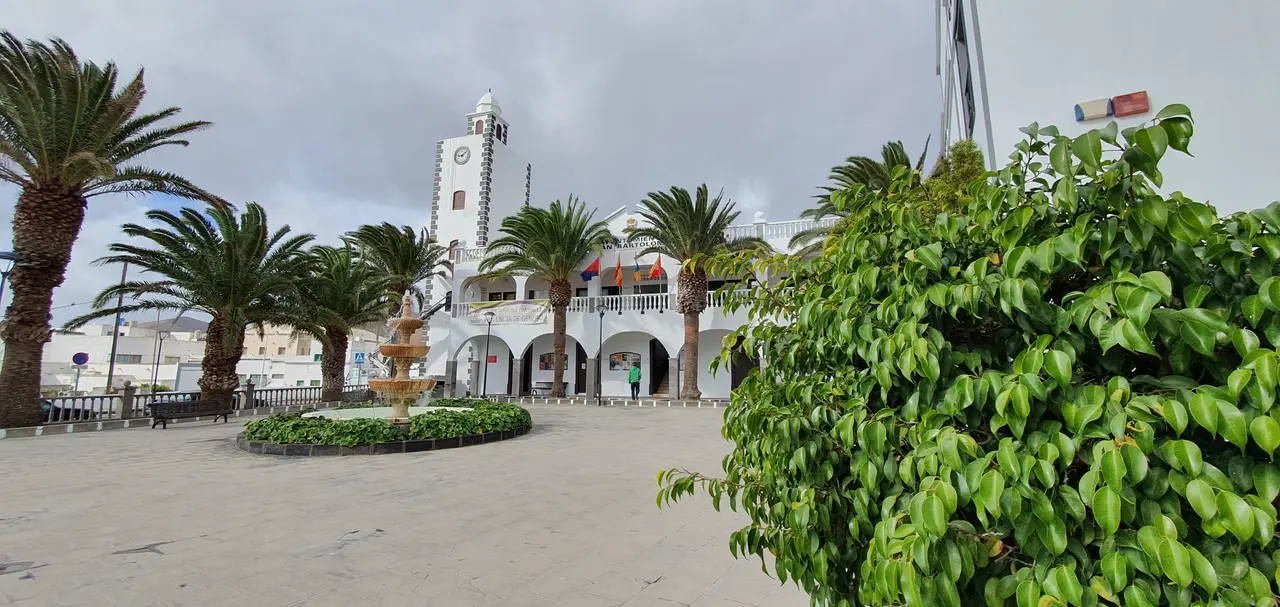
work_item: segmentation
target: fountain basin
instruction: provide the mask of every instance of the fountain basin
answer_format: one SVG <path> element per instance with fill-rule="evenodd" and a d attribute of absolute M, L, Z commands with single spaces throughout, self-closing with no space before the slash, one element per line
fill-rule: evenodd
<path fill-rule="evenodd" d="M 424 357 L 430 352 L 430 346 L 407 344 L 383 344 L 378 346 L 380 353 L 385 356 L 397 359 L 405 358 L 412 359 L 419 359 Z"/>
<path fill-rule="evenodd" d="M 368 388 L 381 394 L 400 394 L 412 396 L 415 401 L 419 393 L 432 390 L 438 381 L 434 379 L 413 379 L 378 378 L 368 380 Z"/>
<path fill-rule="evenodd" d="M 365 408 L 337 409 L 313 411 L 302 415 L 306 418 L 322 418 L 332 420 L 370 419 L 390 419 L 393 407 L 369 407 Z M 472 408 L 454 407 L 413 406 L 409 408 L 409 417 L 437 410 L 462 411 L 470 411 Z"/>

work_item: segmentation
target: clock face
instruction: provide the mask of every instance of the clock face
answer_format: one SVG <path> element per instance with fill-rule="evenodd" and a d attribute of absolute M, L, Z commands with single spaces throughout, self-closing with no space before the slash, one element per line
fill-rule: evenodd
<path fill-rule="evenodd" d="M 454 157 L 457 164 L 465 164 L 469 160 L 471 153 L 468 147 L 464 146 L 456 150 Z"/>

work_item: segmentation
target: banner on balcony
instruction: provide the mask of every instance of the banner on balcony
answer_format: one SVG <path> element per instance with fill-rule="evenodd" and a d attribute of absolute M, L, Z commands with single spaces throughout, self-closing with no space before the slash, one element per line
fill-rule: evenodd
<path fill-rule="evenodd" d="M 477 302 L 469 305 L 468 320 L 471 325 L 490 325 L 489 313 L 493 314 L 492 325 L 534 325 L 547 323 L 551 315 L 548 300 L 518 300 L 512 301 Z"/>

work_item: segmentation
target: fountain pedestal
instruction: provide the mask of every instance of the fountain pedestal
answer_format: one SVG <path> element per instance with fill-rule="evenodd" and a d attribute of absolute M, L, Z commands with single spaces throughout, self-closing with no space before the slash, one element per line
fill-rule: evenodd
<path fill-rule="evenodd" d="M 407 293 L 402 300 L 400 317 L 389 319 L 388 325 L 399 334 L 399 344 L 381 344 L 378 351 L 383 355 L 394 360 L 396 372 L 393 378 L 369 379 L 369 388 L 380 395 L 385 402 L 390 402 L 392 408 L 390 421 L 399 424 L 407 424 L 409 420 L 409 407 L 416 402 L 422 393 L 432 390 L 437 382 L 433 379 L 410 379 L 409 370 L 412 363 L 426 356 L 430 350 L 429 346 L 411 343 L 413 334 L 424 325 L 424 321 L 414 318 L 412 299 Z"/>

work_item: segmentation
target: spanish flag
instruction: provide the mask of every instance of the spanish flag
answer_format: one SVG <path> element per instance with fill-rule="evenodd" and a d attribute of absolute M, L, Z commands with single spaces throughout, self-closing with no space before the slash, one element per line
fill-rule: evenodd
<path fill-rule="evenodd" d="M 661 258 L 660 254 L 658 258 L 654 263 L 648 275 L 648 279 L 657 279 L 661 277 L 662 273 Z"/>
<path fill-rule="evenodd" d="M 585 282 L 589 282 L 594 277 L 600 275 L 600 257 L 598 256 L 585 270 L 581 272 L 581 276 Z"/>
<path fill-rule="evenodd" d="M 621 288 L 623 281 L 622 267 L 621 260 L 621 255 L 619 254 L 617 258 L 615 272 L 615 285 Z"/>

